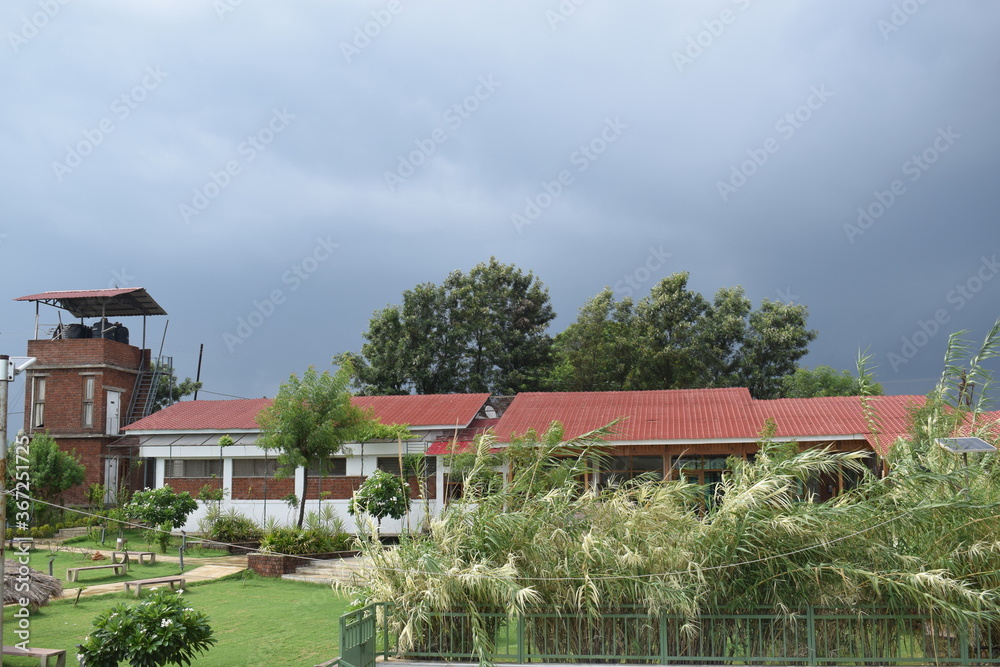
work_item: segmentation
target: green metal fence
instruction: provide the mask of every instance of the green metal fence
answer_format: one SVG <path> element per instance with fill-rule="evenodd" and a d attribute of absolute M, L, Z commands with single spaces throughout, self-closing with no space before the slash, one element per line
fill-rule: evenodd
<path fill-rule="evenodd" d="M 494 646 L 488 657 L 495 662 L 620 662 L 640 664 L 880 665 L 1000 665 L 1000 625 L 977 624 L 955 627 L 923 614 L 898 614 L 876 609 L 832 610 L 811 608 L 781 614 L 770 608 L 701 615 L 694 622 L 679 616 L 654 616 L 635 610 L 611 610 L 598 616 L 531 613 L 512 618 L 502 613 L 440 613 L 431 616 L 415 633 L 415 643 L 398 657 L 425 660 L 477 660 L 474 628 L 493 639 Z M 371 605 L 341 618 L 342 667 L 371 667 L 377 654 L 388 658 L 396 656 L 399 642 L 391 604 Z"/>

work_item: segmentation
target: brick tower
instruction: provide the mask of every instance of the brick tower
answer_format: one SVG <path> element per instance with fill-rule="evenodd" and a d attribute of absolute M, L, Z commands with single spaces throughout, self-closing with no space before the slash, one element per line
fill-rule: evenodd
<path fill-rule="evenodd" d="M 25 374 L 25 431 L 28 435 L 49 432 L 64 451 L 75 452 L 86 467 L 86 479 L 83 485 L 67 492 L 66 501 L 84 503 L 91 483 L 106 486 L 105 502 L 113 502 L 119 488 L 142 489 L 147 479 L 134 436 L 123 435 L 121 428 L 149 413 L 153 406 L 152 395 L 160 373 L 170 362 L 162 359 L 152 364 L 150 350 L 145 348 L 147 316 L 167 314 L 142 287 L 97 290 L 50 292 L 21 297 L 15 300 L 36 302 L 35 338 L 28 341 L 27 355 L 38 360 Z M 130 344 L 128 328 L 108 318 L 126 318 L 142 316 L 142 342 L 140 347 Z M 67 312 L 79 322 L 63 323 L 62 311 L 56 324 L 39 324 L 42 304 Z M 41 326 L 46 333 L 40 337 Z"/>

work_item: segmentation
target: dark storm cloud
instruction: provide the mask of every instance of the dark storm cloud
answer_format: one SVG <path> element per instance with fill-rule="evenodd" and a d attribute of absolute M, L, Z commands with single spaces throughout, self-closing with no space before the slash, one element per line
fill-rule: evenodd
<path fill-rule="evenodd" d="M 709 296 L 719 287 L 743 284 L 750 298 L 805 302 L 820 333 L 806 362 L 849 368 L 860 347 L 872 350 L 890 392 L 926 392 L 939 372 L 948 332 L 967 327 L 979 339 L 997 317 L 1000 280 L 989 268 L 998 244 L 995 186 L 998 170 L 996 4 L 984 2 L 854 1 L 809 7 L 742 0 L 671 5 L 653 2 L 307 2 L 280 4 L 230 0 L 141 3 L 15 0 L 0 11 L 3 36 L 0 148 L 4 162 L 0 247 L 8 261 L 0 330 L 3 352 L 21 353 L 34 325 L 30 307 L 9 300 L 35 291 L 141 284 L 171 313 L 166 347 L 184 375 L 193 375 L 199 343 L 205 343 L 204 380 L 211 391 L 248 396 L 272 394 L 287 375 L 359 345 L 371 311 L 399 300 L 400 291 L 494 256 L 533 271 L 549 286 L 561 329 L 603 285 L 638 297 L 672 271 L 691 271 L 691 286 Z"/>

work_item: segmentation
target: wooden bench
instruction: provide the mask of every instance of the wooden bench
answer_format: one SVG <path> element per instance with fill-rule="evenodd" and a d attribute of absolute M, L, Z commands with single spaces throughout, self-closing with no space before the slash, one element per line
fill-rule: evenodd
<path fill-rule="evenodd" d="M 55 657 L 55 667 L 65 667 L 66 663 L 66 649 L 51 649 L 32 647 L 26 649 L 22 649 L 16 646 L 3 645 L 2 651 L 2 655 L 35 657 L 40 659 L 40 663 L 41 667 L 49 667 L 50 663 L 49 659 Z"/>
<path fill-rule="evenodd" d="M 155 564 L 156 552 L 136 551 L 112 551 L 111 556 L 112 563 L 117 562 L 118 555 L 122 555 L 122 562 L 124 562 L 126 553 L 131 561 L 134 556 L 134 560 L 142 564 Z"/>
<path fill-rule="evenodd" d="M 116 575 L 125 573 L 126 563 L 112 563 L 112 564 L 67 568 L 67 581 L 76 583 L 79 571 L 109 569 L 113 569 Z"/>
<path fill-rule="evenodd" d="M 135 589 L 135 595 L 138 597 L 143 586 L 151 586 L 163 584 L 170 584 L 171 590 L 175 590 L 175 584 L 179 584 L 182 588 L 185 584 L 185 579 L 181 576 L 169 576 L 163 577 L 128 581 L 124 582 L 126 594 L 133 586 Z"/>

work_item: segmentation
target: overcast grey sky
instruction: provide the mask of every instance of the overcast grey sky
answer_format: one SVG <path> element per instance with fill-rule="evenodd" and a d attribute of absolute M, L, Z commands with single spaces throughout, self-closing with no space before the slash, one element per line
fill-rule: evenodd
<path fill-rule="evenodd" d="M 887 393 L 926 393 L 939 374 L 948 332 L 965 328 L 980 340 L 1000 313 L 997 208 L 1000 3 L 983 0 L 841 0 L 837 2 L 516 0 L 482 2 L 191 0 L 5 0 L 0 11 L 0 114 L 0 245 L 5 267 L 0 308 L 0 352 L 23 356 L 35 309 L 12 298 L 41 291 L 142 285 L 171 315 L 150 320 L 154 352 L 167 318 L 166 348 L 182 376 L 195 374 L 199 344 L 204 343 L 205 390 L 245 397 L 272 396 L 287 375 L 359 347 L 371 312 L 399 300 L 402 290 L 495 257 L 536 273 L 549 288 L 559 332 L 576 317 L 577 308 L 606 285 L 639 298 L 670 272 L 690 271 L 690 286 L 710 297 L 720 287 L 742 284 L 756 306 L 762 298 L 805 303 L 818 336 L 804 364 L 851 368 L 859 348 L 871 348 Z"/>

